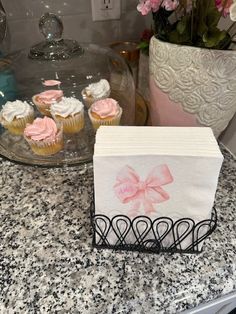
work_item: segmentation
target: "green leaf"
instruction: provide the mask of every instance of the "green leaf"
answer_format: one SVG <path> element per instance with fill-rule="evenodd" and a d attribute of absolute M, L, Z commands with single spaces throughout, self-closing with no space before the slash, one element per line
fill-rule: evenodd
<path fill-rule="evenodd" d="M 145 41 L 141 42 L 140 42 L 137 47 L 140 49 L 145 49 L 149 47 L 149 43 L 147 42 L 143 42 Z"/>
<path fill-rule="evenodd" d="M 208 10 L 206 18 L 206 24 L 211 27 L 216 27 L 218 24 L 220 16 L 220 13 L 216 10 L 211 8 L 211 9 Z"/>
<path fill-rule="evenodd" d="M 170 31 L 169 37 L 170 38 L 168 38 L 171 43 L 180 44 L 189 44 L 191 43 L 191 39 L 189 34 L 190 33 L 186 32 L 182 34 L 178 34 L 180 33 L 176 30 L 175 30 L 171 32 Z"/>
<path fill-rule="evenodd" d="M 198 26 L 197 31 L 197 33 L 201 38 L 206 32 L 207 34 L 208 28 L 206 24 L 203 20 L 200 20 Z"/>
<path fill-rule="evenodd" d="M 177 27 L 176 28 L 179 34 L 183 34 L 186 30 L 187 32 L 187 28 L 190 26 L 189 23 L 189 18 L 187 15 L 185 16 L 177 23 Z"/>
<path fill-rule="evenodd" d="M 204 34 L 202 38 L 203 38 L 203 42 L 205 43 L 205 47 L 210 48 L 212 48 L 216 46 L 227 36 L 227 32 L 225 31 L 220 31 L 220 30 L 216 28 L 213 28 L 208 31 L 208 32 Z"/>

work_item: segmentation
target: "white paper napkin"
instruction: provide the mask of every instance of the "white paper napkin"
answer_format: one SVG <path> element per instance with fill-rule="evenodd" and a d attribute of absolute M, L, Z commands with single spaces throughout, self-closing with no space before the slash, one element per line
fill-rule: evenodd
<path fill-rule="evenodd" d="M 191 218 L 195 223 L 210 218 L 217 186 L 218 178 L 223 158 L 213 134 L 211 128 L 161 127 L 101 127 L 97 130 L 94 158 L 95 215 L 105 215 L 111 219 L 117 215 L 127 215 L 131 220 L 138 216 L 143 215 L 147 217 L 152 221 L 161 217 L 169 217 L 175 221 L 182 218 Z M 110 231 L 106 236 L 110 244 L 117 244 L 118 239 L 115 233 Z M 174 239 L 169 236 L 164 241 L 165 246 L 170 246 Z M 135 242 L 134 238 L 131 234 L 126 236 L 130 244 Z M 186 247 L 190 244 L 191 239 L 187 238 L 181 245 Z M 101 241 L 100 237 L 96 236 L 96 241 Z"/>

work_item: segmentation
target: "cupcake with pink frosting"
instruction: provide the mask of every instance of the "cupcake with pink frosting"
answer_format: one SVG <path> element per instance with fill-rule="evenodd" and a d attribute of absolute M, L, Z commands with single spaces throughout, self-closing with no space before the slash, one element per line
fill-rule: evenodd
<path fill-rule="evenodd" d="M 61 90 L 48 90 L 33 96 L 32 100 L 33 102 L 36 106 L 40 113 L 47 116 L 51 116 L 50 112 L 50 108 L 52 104 L 58 102 L 62 99 L 63 95 L 63 91 Z"/>
<path fill-rule="evenodd" d="M 119 125 L 122 113 L 122 109 L 119 105 L 117 101 L 111 98 L 105 98 L 107 99 L 99 100 L 92 104 L 88 112 L 90 119 L 95 130 L 97 130 L 101 125 L 105 125 L 109 126 L 110 125 Z"/>
<path fill-rule="evenodd" d="M 32 124 L 27 125 L 24 131 L 24 137 L 30 146 L 33 152 L 38 155 L 47 156 L 55 154 L 63 149 L 63 129 L 61 125 L 56 124 L 54 120 L 50 118 L 45 116 L 44 118 L 36 118 Z"/>

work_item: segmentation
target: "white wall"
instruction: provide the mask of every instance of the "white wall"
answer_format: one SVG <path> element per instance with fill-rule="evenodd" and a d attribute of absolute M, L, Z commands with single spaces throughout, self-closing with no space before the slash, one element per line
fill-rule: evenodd
<path fill-rule="evenodd" d="M 96 22 L 92 22 L 91 5 L 91 0 L 1 0 L 7 13 L 9 28 L 11 36 L 11 49 L 14 50 L 30 46 L 42 40 L 43 38 L 38 29 L 38 22 L 41 15 L 46 12 L 50 12 L 58 14 L 62 18 L 64 25 L 64 38 L 72 38 L 82 42 L 92 42 L 105 44 L 116 41 L 123 40 L 132 40 L 139 39 L 140 35 L 144 28 L 151 25 L 151 15 L 147 18 L 142 17 L 136 10 L 138 0 L 122 0 L 122 14 L 120 20 Z"/>

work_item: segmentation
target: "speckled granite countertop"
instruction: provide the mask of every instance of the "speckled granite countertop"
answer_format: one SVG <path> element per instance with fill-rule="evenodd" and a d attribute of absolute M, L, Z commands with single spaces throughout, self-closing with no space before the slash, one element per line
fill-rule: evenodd
<path fill-rule="evenodd" d="M 220 178 L 216 199 L 216 207 L 219 218 L 219 225 L 216 231 L 206 242 L 203 253 L 199 255 L 155 255 L 127 252 L 97 251 L 91 247 L 91 231 L 89 217 L 89 207 L 92 194 L 92 168 L 84 169 L 77 167 L 58 169 L 49 169 L 35 168 L 18 165 L 0 159 L 0 186 L 0 232 L 1 236 L 0 247 L 0 313 L 80 313 L 84 314 L 129 313 L 139 314 L 178 313 L 236 290 L 236 229 L 235 225 L 236 175 L 236 161 L 225 151 L 225 159 Z"/>

